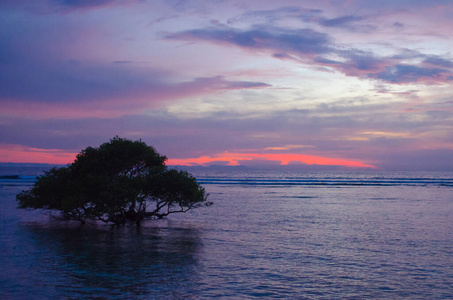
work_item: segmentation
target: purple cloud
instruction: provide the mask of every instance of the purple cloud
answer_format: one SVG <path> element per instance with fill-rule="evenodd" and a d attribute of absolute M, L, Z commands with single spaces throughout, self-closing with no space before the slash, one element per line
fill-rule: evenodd
<path fill-rule="evenodd" d="M 56 3 L 60 5 L 69 7 L 78 8 L 84 8 L 97 7 L 104 6 L 117 1 L 115 0 L 52 0 Z"/>
<path fill-rule="evenodd" d="M 391 25 L 398 30 L 400 30 L 406 27 L 405 26 L 403 23 L 399 22 L 395 22 Z"/>
<path fill-rule="evenodd" d="M 401 153 L 386 153 L 380 157 L 381 162 L 378 167 L 389 170 L 403 170 L 418 171 L 423 170 L 438 171 L 442 170 L 449 171 L 453 170 L 453 149 L 434 149 L 432 150 L 414 150 Z"/>
<path fill-rule="evenodd" d="M 330 40 L 327 34 L 322 33 L 309 29 L 298 29 L 300 30 L 286 29 L 286 30 L 279 28 L 267 26 L 259 26 L 249 30 L 240 30 L 232 28 L 216 28 L 198 29 L 190 30 L 173 34 L 167 35 L 167 39 L 175 39 L 199 41 L 206 41 L 214 43 L 226 44 L 230 44 L 247 49 L 260 49 L 280 51 L 285 51 L 302 54 L 309 54 L 324 53 L 329 51 Z"/>
<path fill-rule="evenodd" d="M 361 20 L 362 21 L 366 20 L 366 17 L 362 16 L 352 15 L 347 15 L 334 18 L 316 18 L 311 21 L 317 23 L 322 26 L 329 28 L 345 29 L 352 32 L 370 32 L 376 30 L 377 26 L 366 24 L 362 24 Z"/>
<path fill-rule="evenodd" d="M 425 55 L 415 51 L 404 50 L 399 54 L 388 57 L 377 57 L 373 53 L 355 49 L 345 50 L 335 48 L 332 39 L 329 35 L 309 29 L 286 29 L 273 26 L 261 25 L 248 30 L 241 30 L 229 27 L 214 27 L 202 29 L 195 29 L 167 35 L 167 39 L 175 39 L 195 41 L 204 41 L 217 44 L 223 44 L 236 46 L 246 50 L 251 49 L 268 50 L 274 58 L 285 59 L 303 58 L 305 64 L 319 65 L 332 68 L 349 76 L 382 80 L 390 83 L 401 84 L 420 82 L 431 84 L 452 81 L 452 72 L 447 69 L 426 67 L 422 65 L 414 65 L 399 63 L 403 60 L 413 58 L 424 58 L 423 64 L 427 64 L 451 68 L 453 64 L 450 60 L 441 57 Z M 327 21 L 327 26 L 341 26 L 360 19 L 360 17 L 348 16 Z M 342 60 L 335 60 L 324 57 L 330 54 L 338 55 Z"/>
<path fill-rule="evenodd" d="M 6 68 L 0 74 L 0 104 L 4 103 L 17 108 L 20 102 L 33 103 L 79 106 L 83 114 L 83 107 L 93 110 L 103 104 L 108 104 L 104 111 L 112 110 L 116 114 L 125 114 L 156 106 L 156 104 L 195 95 L 207 94 L 220 91 L 269 87 L 269 84 L 262 82 L 228 80 L 221 76 L 198 78 L 186 81 L 174 82 L 173 73 L 155 69 L 135 69 L 127 64 L 110 64 L 104 65 L 73 62 L 68 62 L 53 66 L 29 64 L 27 68 L 17 68 L 17 64 Z M 33 111 L 28 112 L 20 110 L 25 114 L 29 114 Z M 39 111 L 34 110 L 34 114 L 38 115 Z M 14 105 L 10 104 L 11 100 L 15 101 Z"/>
<path fill-rule="evenodd" d="M 434 7 L 442 5 L 451 5 L 451 0 L 432 0 L 428 1 L 424 0 L 400 0 L 396 1 L 392 0 L 382 0 L 378 1 L 372 0 L 362 0 L 360 1 L 355 1 L 354 6 L 357 10 L 357 8 L 362 8 L 367 9 L 373 11 L 385 9 L 390 10 L 388 9 L 398 10 L 421 9 L 425 9 L 428 7 Z M 344 2 L 350 2 L 349 0 Z M 348 5 L 347 3 L 344 4 Z"/>
<path fill-rule="evenodd" d="M 451 81 L 453 80 L 453 74 L 448 70 L 437 68 L 427 68 L 409 65 L 396 64 L 398 65 L 390 66 L 386 67 L 385 71 L 370 75 L 370 77 L 377 79 L 383 80 L 389 82 L 398 84 L 411 83 L 422 81 L 426 83 L 430 83 L 435 84 L 435 83 Z"/>
<path fill-rule="evenodd" d="M 396 132 L 429 132 L 431 128 L 439 126 L 439 117 L 426 117 L 423 122 L 415 120 L 409 115 L 402 115 L 391 106 L 364 105 L 350 107 L 347 100 L 342 100 L 336 105 L 322 105 L 313 109 L 266 112 L 262 115 L 222 112 L 208 114 L 201 118 L 181 118 L 164 111 L 150 115 L 125 115 L 115 118 L 49 119 L 38 120 L 19 117 L 6 117 L 0 125 L 0 135 L 3 143 L 24 145 L 46 149 L 50 148 L 70 150 L 76 152 L 88 145 L 97 145 L 117 134 L 129 138 L 142 138 L 170 157 L 186 158 L 239 149 L 264 149 L 268 147 L 286 145 L 311 145 L 307 148 L 292 149 L 303 154 L 323 155 L 330 158 L 334 155 L 378 162 L 379 167 L 387 168 L 391 167 L 417 169 L 430 167 L 428 163 L 424 163 L 421 159 L 427 157 L 433 162 L 432 168 L 444 168 L 441 161 L 448 156 L 446 152 L 438 156 L 434 153 L 428 154 L 415 150 L 424 146 L 424 142 L 408 136 L 387 136 L 370 133 L 367 140 L 350 140 L 346 138 L 369 131 Z M 199 82 L 211 81 L 222 82 L 221 78 L 200 78 Z M 266 136 L 257 140 L 256 135 Z"/>
<path fill-rule="evenodd" d="M 381 108 L 370 115 L 370 106 L 357 107 L 354 111 L 347 107 L 324 106 L 311 110 L 293 110 L 274 112 L 267 115 L 244 118 L 243 115 L 223 112 L 200 118 L 181 119 L 168 113 L 155 114 L 151 116 L 141 115 L 132 115 L 106 119 L 90 118 L 68 120 L 62 119 L 36 120 L 8 117 L 0 126 L 0 135 L 3 143 L 18 144 L 41 148 L 62 148 L 76 152 L 88 145 L 97 145 L 117 134 L 131 138 L 142 138 L 170 157 L 197 157 L 209 153 L 218 153 L 240 149 L 263 149 L 269 146 L 303 144 L 311 147 L 298 149 L 300 153 L 307 154 L 331 156 L 335 153 L 340 156 L 365 160 L 381 161 L 378 165 L 384 168 L 414 169 L 431 168 L 449 168 L 451 164 L 442 165 L 442 161 L 448 158 L 448 152 L 426 153 L 418 150 L 408 151 L 409 148 L 417 149 L 421 142 L 414 139 L 403 137 L 395 137 L 371 136 L 368 141 L 348 141 L 343 138 L 357 131 L 380 130 L 392 132 L 396 129 L 418 132 L 438 125 L 438 120 L 428 118 L 425 122 L 411 122 L 402 118 L 398 119 L 391 113 Z M 250 138 L 257 134 L 266 135 L 265 139 Z M 420 158 L 426 158 L 433 164 L 426 163 Z"/>
<path fill-rule="evenodd" d="M 347 27 L 351 25 L 351 23 L 354 23 L 363 20 L 364 18 L 359 16 L 351 15 L 348 15 L 339 17 L 335 18 L 329 19 L 324 19 L 324 18 L 319 21 L 319 25 L 320 24 L 327 27 Z"/>
<path fill-rule="evenodd" d="M 0 3 L 0 7 L 2 7 L 17 9 L 23 9 L 37 15 L 57 13 L 66 13 L 76 11 L 96 10 L 104 7 L 135 4 L 142 0 L 130 0 L 126 1 L 116 0 L 46 0 L 42 1 L 26 0 L 22 0 L 18 1 L 14 0 L 2 0 Z"/>
<path fill-rule="evenodd" d="M 253 1 L 243 4 L 229 1 L 57 0 L 0 0 L 0 108 L 2 120 L 0 124 L 1 143 L 48 149 L 61 149 L 76 152 L 89 145 L 96 146 L 116 135 L 134 139 L 142 138 L 170 157 L 177 158 L 196 157 L 229 151 L 245 152 L 292 151 L 307 154 L 358 159 L 387 168 L 429 168 L 428 160 L 438 169 L 444 168 L 441 162 L 451 157 L 451 151 L 441 150 L 451 146 L 451 83 L 453 79 L 453 61 L 448 47 L 451 22 L 447 8 L 436 4 L 452 4 L 447 0 L 317 1 L 303 2 L 308 7 L 297 7 L 294 1 L 267 2 Z M 437 89 L 425 86 L 442 83 Z M 256 10 L 246 10 L 247 4 Z M 428 147 L 439 151 L 424 151 Z"/>
<path fill-rule="evenodd" d="M 453 61 L 443 58 L 439 56 L 427 56 L 423 61 L 423 63 L 441 67 L 448 68 L 453 68 Z"/>
<path fill-rule="evenodd" d="M 347 58 L 347 62 L 342 64 L 341 68 L 342 67 L 347 75 L 349 73 L 348 69 L 361 72 L 361 71 L 365 71 L 370 73 L 381 70 L 386 63 L 387 63 L 385 59 L 376 57 L 371 53 L 362 51 L 342 51 L 342 57 Z"/>
<path fill-rule="evenodd" d="M 357 23 L 366 19 L 365 17 L 357 15 L 346 15 L 333 18 L 326 18 L 322 16 L 324 10 L 303 8 L 295 6 L 285 7 L 269 10 L 256 10 L 248 11 L 236 17 L 230 18 L 227 23 L 232 26 L 237 23 L 270 24 L 274 24 L 279 21 L 290 19 L 299 20 L 308 23 L 314 23 L 326 27 L 346 28 L 351 30 L 368 29 L 366 30 L 377 28 L 373 26 L 365 26 Z"/>
<path fill-rule="evenodd" d="M 308 9 L 295 6 L 291 6 L 289 7 L 284 7 L 268 10 L 256 10 L 248 11 L 238 16 L 229 19 L 227 23 L 231 25 L 237 23 L 244 23 L 267 24 L 271 24 L 276 22 L 282 20 L 290 18 L 299 19 L 306 21 L 310 21 L 319 16 L 322 12 L 322 10 L 316 9 Z"/>

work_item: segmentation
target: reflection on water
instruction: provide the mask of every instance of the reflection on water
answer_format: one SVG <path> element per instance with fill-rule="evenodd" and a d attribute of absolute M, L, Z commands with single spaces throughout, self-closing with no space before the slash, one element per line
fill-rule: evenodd
<path fill-rule="evenodd" d="M 44 269 L 39 272 L 49 273 L 56 272 L 51 280 L 57 280 L 63 288 L 60 292 L 71 295 L 88 295 L 92 297 L 107 295 L 122 298 L 133 296 L 158 294 L 179 297 L 193 293 L 193 283 L 197 273 L 197 256 L 201 247 L 201 241 L 196 230 L 184 228 L 120 226 L 64 226 L 60 225 L 46 226 L 35 224 L 27 224 L 22 226 L 29 234 L 28 238 L 34 241 L 34 249 L 40 256 L 39 267 Z M 46 274 L 45 278 L 38 285 L 47 286 L 50 274 Z"/>
<path fill-rule="evenodd" d="M 0 299 L 125 299 L 210 299 L 216 297 L 238 299 L 283 298 L 291 299 L 453 299 L 453 188 L 444 182 L 451 182 L 453 177 L 448 174 L 422 174 L 421 178 L 435 178 L 428 184 L 402 184 L 387 186 L 368 184 L 353 186 L 343 185 L 282 185 L 281 180 L 286 174 L 263 174 L 268 178 L 278 175 L 278 185 L 250 183 L 252 174 L 235 174 L 234 178 L 249 178 L 247 182 L 235 184 L 212 183 L 205 185 L 215 205 L 160 220 L 146 222 L 139 229 L 135 225 L 115 226 L 94 223 L 83 225 L 54 221 L 39 212 L 17 211 L 14 197 L 21 189 L 20 183 L 0 185 Z M 346 174 L 362 181 L 376 176 Z M 331 179 L 339 174 L 328 174 Z M 419 182 L 418 177 L 410 180 Z"/>

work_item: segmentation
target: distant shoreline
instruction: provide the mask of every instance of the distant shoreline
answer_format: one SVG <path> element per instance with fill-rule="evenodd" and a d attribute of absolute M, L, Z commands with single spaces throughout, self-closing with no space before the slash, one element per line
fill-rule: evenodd
<path fill-rule="evenodd" d="M 300 171 L 341 171 L 364 172 L 442 172 L 452 172 L 453 170 L 447 169 L 443 170 L 425 169 L 383 169 L 363 168 L 359 168 L 331 165 L 283 165 L 261 166 L 247 166 L 241 165 L 237 166 L 217 165 L 210 165 L 206 166 L 198 165 L 189 166 L 179 165 L 167 165 L 168 168 L 188 171 L 216 170 L 220 171 L 224 170 L 226 171 L 237 170 L 264 171 L 277 170 Z M 0 162 L 0 168 L 12 168 L 17 167 L 50 169 L 54 167 L 60 168 L 69 166 L 71 164 L 59 164 L 37 163 L 24 163 Z"/>
<path fill-rule="evenodd" d="M 63 167 L 68 165 L 57 164 L 39 163 L 20 163 L 4 162 L 0 162 L 0 167 Z"/>

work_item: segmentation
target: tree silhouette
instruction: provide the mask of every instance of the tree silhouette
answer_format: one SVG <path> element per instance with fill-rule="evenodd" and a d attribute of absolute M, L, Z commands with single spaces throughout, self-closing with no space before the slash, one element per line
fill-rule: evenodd
<path fill-rule="evenodd" d="M 117 137 L 116 137 L 96 148 L 88 147 L 78 154 L 75 161 L 67 167 L 55 168 L 38 177 L 36 182 L 31 189 L 22 192 L 16 196 L 20 208 L 42 209 L 61 212 L 61 218 L 65 220 L 77 220 L 84 223 L 86 219 L 100 220 L 117 224 L 124 223 L 128 220 L 136 221 L 138 225 L 143 220 L 149 218 L 162 218 L 172 213 L 185 212 L 193 208 L 212 205 L 207 200 L 207 194 L 192 175 L 184 171 L 169 169 L 165 166 L 166 157 L 161 155 L 152 147 L 141 141 L 133 141 Z"/>

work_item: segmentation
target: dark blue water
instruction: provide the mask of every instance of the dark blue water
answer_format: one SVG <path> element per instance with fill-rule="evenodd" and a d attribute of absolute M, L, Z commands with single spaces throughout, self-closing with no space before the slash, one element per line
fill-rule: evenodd
<path fill-rule="evenodd" d="M 122 299 L 126 298 L 147 299 L 273 298 L 298 299 L 445 299 L 453 297 L 453 173 L 385 173 L 319 172 L 249 171 L 233 169 L 235 171 L 194 170 L 193 174 L 204 184 L 214 205 L 162 220 L 145 222 L 140 228 L 128 225 L 118 227 L 96 223 L 80 226 L 76 223 L 61 223 L 38 211 L 16 210 L 15 195 L 32 184 L 38 169 L 3 168 L 0 172 L 0 299 L 51 299 L 60 298 L 81 299 Z"/>

